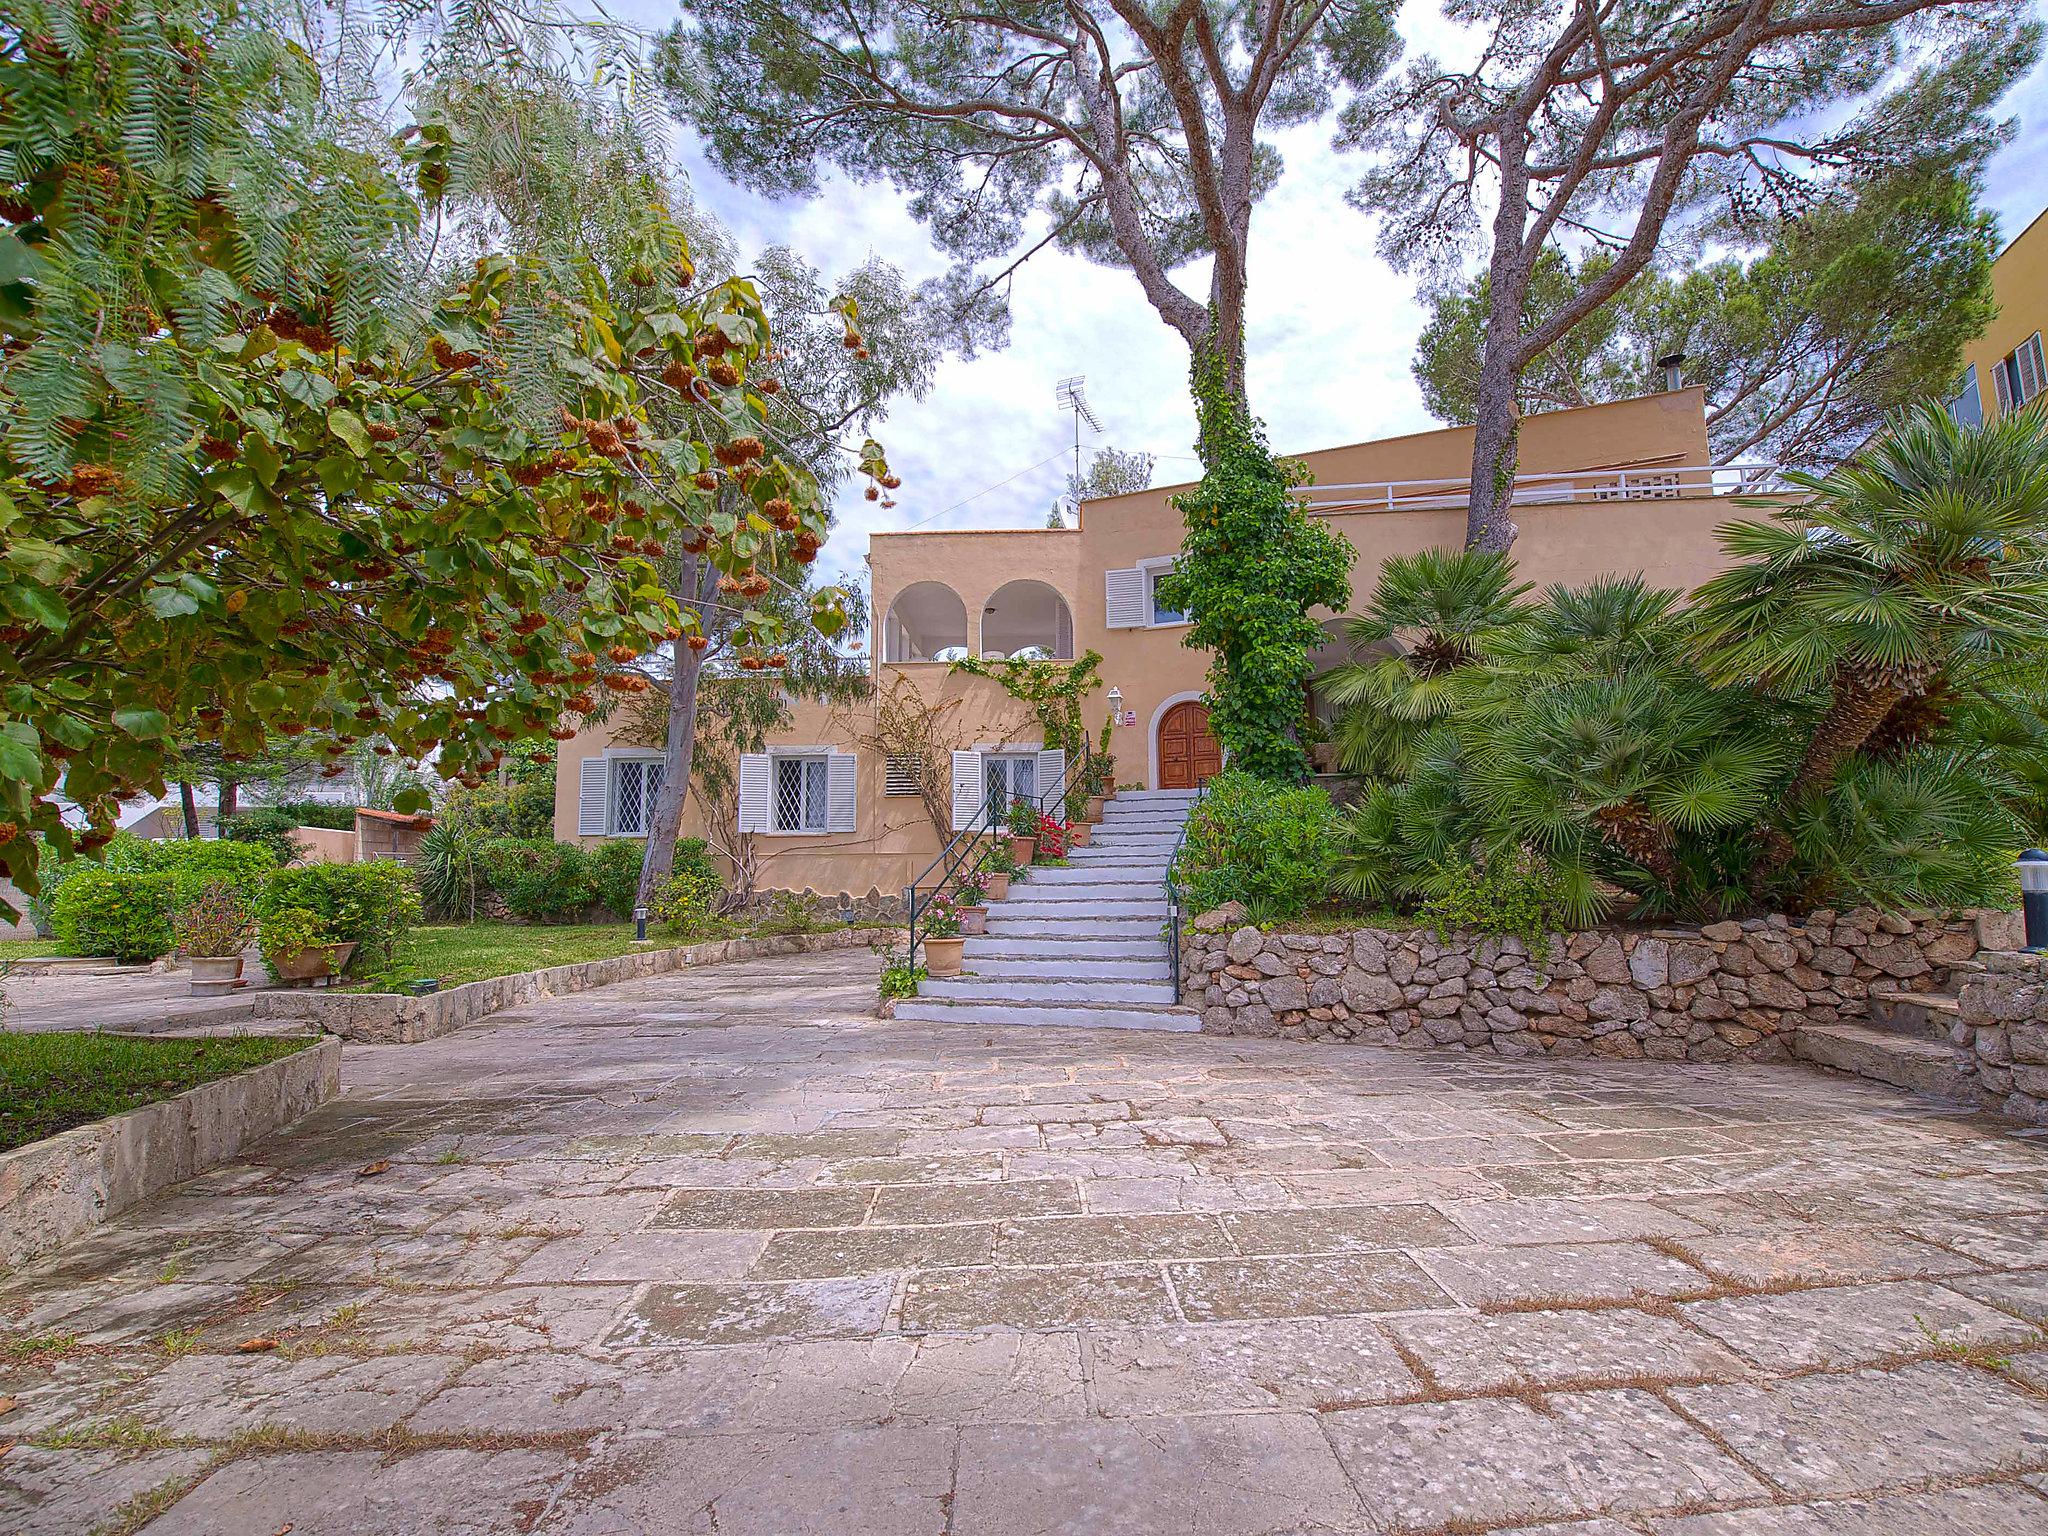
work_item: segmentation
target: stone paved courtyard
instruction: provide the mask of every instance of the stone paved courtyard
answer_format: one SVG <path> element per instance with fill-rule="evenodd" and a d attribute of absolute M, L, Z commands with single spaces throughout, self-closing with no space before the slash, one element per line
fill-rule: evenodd
<path fill-rule="evenodd" d="M 422 1046 L 350 1049 L 344 1097 L 243 1163 L 182 1186 L 36 1270 L 0 1283 L 1 1533 L 716 1533 L 720 1536 L 983 1536 L 1540 1531 L 1546 1536 L 2040 1536 L 2048 1510 L 2048 1138 L 1802 1068 L 1534 1061 L 1123 1032 L 997 1032 L 872 1020 L 873 958 L 837 953 L 657 979 L 550 1002 Z"/>

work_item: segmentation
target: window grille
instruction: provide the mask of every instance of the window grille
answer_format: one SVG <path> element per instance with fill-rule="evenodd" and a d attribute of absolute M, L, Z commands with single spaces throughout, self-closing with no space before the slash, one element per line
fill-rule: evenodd
<path fill-rule="evenodd" d="M 920 794 L 920 776 L 916 759 L 908 756 L 891 756 L 886 758 L 884 792 L 885 796 L 911 796 Z"/>
<path fill-rule="evenodd" d="M 613 831 L 618 836 L 644 836 L 647 832 L 653 804 L 662 784 L 665 764 L 659 760 L 626 759 L 615 764 Z"/>
<path fill-rule="evenodd" d="M 816 757 L 778 757 L 775 761 L 774 826 L 780 832 L 826 832 L 828 822 L 828 769 L 825 759 Z"/>
<path fill-rule="evenodd" d="M 990 806 L 997 820 L 1006 815 L 1011 804 L 1018 800 L 1035 799 L 1036 755 L 1016 756 L 989 755 L 985 759 L 986 788 Z"/>

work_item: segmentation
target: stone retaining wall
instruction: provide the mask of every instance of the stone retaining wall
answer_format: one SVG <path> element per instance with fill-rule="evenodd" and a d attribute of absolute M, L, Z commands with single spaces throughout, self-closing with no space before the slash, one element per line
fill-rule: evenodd
<path fill-rule="evenodd" d="M 1517 939 L 1457 934 L 1444 941 L 1431 929 L 1362 929 L 1335 935 L 1267 933 L 1243 924 L 1243 910 L 1227 906 L 1197 918 L 1182 947 L 1184 1001 L 1202 1010 L 1204 1029 L 1213 1033 L 1489 1049 L 1506 1056 L 1591 1055 L 1713 1061 L 1786 1057 L 1789 1029 L 1861 1016 L 1873 984 L 1941 991 L 1956 966 L 2021 943 L 2017 913 L 1881 914 L 1872 909 L 1815 912 L 1801 923 L 1781 916 L 1684 928 L 1586 930 L 1554 937 L 1540 966 Z"/>
<path fill-rule="evenodd" d="M 306 1049 L 158 1102 L 0 1154 L 0 1273 L 52 1251 L 97 1225 L 113 1218 L 169 1185 L 198 1175 L 231 1160 L 244 1148 L 304 1116 L 340 1091 L 341 1041 L 332 1038 L 309 1041 Z"/>
<path fill-rule="evenodd" d="M 369 1043 L 415 1043 L 432 1039 L 495 1012 L 551 996 L 561 996 L 649 976 L 724 962 L 884 943 L 893 935 L 879 930 L 842 928 L 818 934 L 724 940 L 682 947 L 640 950 L 621 956 L 486 979 L 420 997 L 401 994 L 272 989 L 253 994 L 256 1017 L 304 1019 L 342 1038 Z"/>
<path fill-rule="evenodd" d="M 2009 953 L 1983 956 L 1985 972 L 1965 977 L 1958 993 L 1959 1016 L 1954 1039 L 1974 1080 L 1979 1101 L 2013 1118 L 2048 1125 L 2048 955 Z"/>

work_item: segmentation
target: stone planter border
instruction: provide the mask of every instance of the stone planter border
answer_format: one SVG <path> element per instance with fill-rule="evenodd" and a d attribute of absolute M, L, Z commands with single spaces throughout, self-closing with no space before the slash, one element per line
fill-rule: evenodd
<path fill-rule="evenodd" d="M 1196 918 L 1182 948 L 1183 992 L 1209 1032 L 1386 1045 L 1466 1047 L 1513 1057 L 1549 1055 L 1708 1061 L 1785 1059 L 1792 1031 L 1804 1024 L 1836 1024 L 1863 1016 L 1873 986 L 1935 991 L 1980 968 L 1985 953 L 2016 949 L 2022 942 L 2017 912 L 1880 913 L 1872 909 L 1812 912 L 1802 923 L 1781 915 L 1686 928 L 1592 930 L 1555 935 L 1543 964 L 1534 963 L 1520 940 L 1459 933 L 1440 939 L 1433 930 L 1365 928 L 1331 935 L 1261 932 L 1228 905 Z"/>
<path fill-rule="evenodd" d="M 180 1095 L 46 1138 L 0 1155 L 0 1273 L 57 1250 L 98 1224 L 111 1220 L 169 1185 L 197 1176 L 234 1158 L 241 1150 L 292 1123 L 335 1096 L 340 1086 L 341 1041 L 332 1038 L 309 1040 L 307 1048 L 231 1076 L 200 1085 Z"/>
<path fill-rule="evenodd" d="M 372 1043 L 417 1043 L 432 1039 L 493 1013 L 550 996 L 563 996 L 649 976 L 733 961 L 885 943 L 891 935 L 881 930 L 841 928 L 822 933 L 715 941 L 690 946 L 643 950 L 616 957 L 512 974 L 460 985 L 423 997 L 385 993 L 261 991 L 252 998 L 257 1018 L 300 1018 L 344 1039 Z"/>

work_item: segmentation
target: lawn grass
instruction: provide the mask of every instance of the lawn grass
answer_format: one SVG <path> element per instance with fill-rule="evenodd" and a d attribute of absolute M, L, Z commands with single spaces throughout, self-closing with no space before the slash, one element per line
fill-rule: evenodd
<path fill-rule="evenodd" d="M 526 925 L 481 921 L 473 924 L 414 927 L 399 943 L 394 963 L 379 975 L 364 979 L 354 990 L 405 991 L 415 979 L 435 978 L 446 987 L 515 973 L 618 956 L 634 951 L 634 929 L 631 923 L 592 925 Z"/>
<path fill-rule="evenodd" d="M 58 956 L 61 952 L 56 940 L 0 938 L 0 965 L 10 960 Z"/>
<path fill-rule="evenodd" d="M 0 1151 L 8 1150 L 65 1130 L 175 1096 L 200 1084 L 233 1074 L 306 1048 L 310 1042 L 304 1037 L 261 1037 L 164 1040 L 86 1033 L 0 1033 Z"/>

